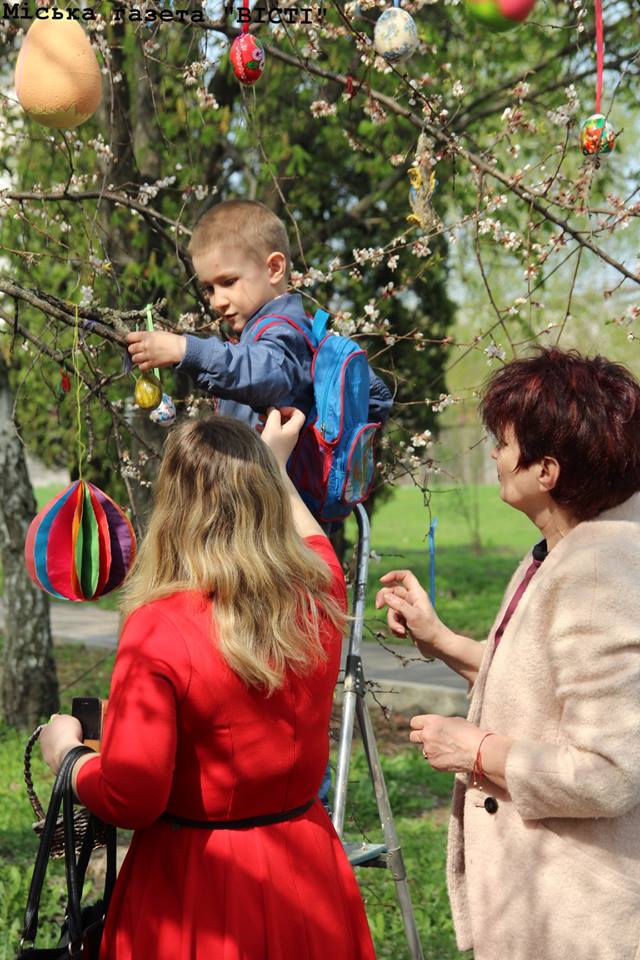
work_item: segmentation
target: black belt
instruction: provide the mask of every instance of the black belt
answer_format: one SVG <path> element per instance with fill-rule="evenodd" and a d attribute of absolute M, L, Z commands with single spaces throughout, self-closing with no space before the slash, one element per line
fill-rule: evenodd
<path fill-rule="evenodd" d="M 236 830 L 279 823 L 294 819 L 309 810 L 316 800 L 315 797 L 302 805 L 295 808 L 275 813 L 241 819 L 229 820 L 206 821 L 190 819 L 173 814 L 167 811 L 162 814 L 160 818 L 168 821 L 177 826 L 182 826 L 213 830 L 220 829 Z"/>

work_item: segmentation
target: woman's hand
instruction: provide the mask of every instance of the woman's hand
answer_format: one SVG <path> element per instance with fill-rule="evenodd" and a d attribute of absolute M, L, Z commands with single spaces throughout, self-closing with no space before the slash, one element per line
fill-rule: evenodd
<path fill-rule="evenodd" d="M 440 656 L 439 643 L 446 629 L 437 616 L 427 594 L 421 586 L 414 574 L 407 570 L 387 572 L 379 581 L 386 585 L 377 593 L 375 605 L 378 610 L 387 605 L 387 623 L 392 633 L 398 637 L 405 637 L 408 632 L 425 657 Z"/>
<path fill-rule="evenodd" d="M 82 725 L 78 719 L 69 715 L 53 714 L 48 722 L 41 731 L 39 741 L 44 762 L 49 766 L 53 773 L 57 774 L 63 759 L 67 752 L 74 747 L 82 745 Z"/>
<path fill-rule="evenodd" d="M 465 772 L 473 769 L 478 747 L 484 735 L 477 727 L 466 720 L 458 717 L 444 717 L 436 715 L 421 715 L 412 718 L 410 723 L 411 727 L 410 740 L 421 746 L 423 754 L 434 769 L 442 771 Z"/>
<path fill-rule="evenodd" d="M 305 414 L 296 408 L 290 407 L 285 407 L 278 409 L 271 407 L 267 411 L 266 421 L 261 431 L 262 440 L 270 447 L 276 458 L 280 467 L 284 471 L 289 458 L 298 440 L 300 432 L 306 420 Z"/>

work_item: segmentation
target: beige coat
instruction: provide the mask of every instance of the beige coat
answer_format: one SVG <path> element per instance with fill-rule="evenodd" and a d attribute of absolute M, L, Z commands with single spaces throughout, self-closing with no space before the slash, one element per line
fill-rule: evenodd
<path fill-rule="evenodd" d="M 486 782 L 484 795 L 472 787 L 467 776 L 456 776 L 449 839 L 448 884 L 459 949 L 473 948 L 475 960 L 640 960 L 640 493 L 623 504 L 577 526 L 555 546 L 534 576 L 505 631 L 494 658 L 494 635 L 509 601 L 532 558 L 528 555 L 515 573 L 486 644 L 485 656 L 470 696 L 469 719 L 479 727 L 516 738 L 506 762 L 507 794 Z M 499 808 L 493 816 L 480 805 L 487 791 L 498 799 Z"/>

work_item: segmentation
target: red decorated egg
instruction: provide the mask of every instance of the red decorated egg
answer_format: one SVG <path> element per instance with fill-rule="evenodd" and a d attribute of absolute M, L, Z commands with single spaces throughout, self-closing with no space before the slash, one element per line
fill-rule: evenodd
<path fill-rule="evenodd" d="M 526 19 L 533 9 L 536 0 L 465 0 L 465 6 L 470 14 L 494 32 L 503 32 L 513 28 Z"/>
<path fill-rule="evenodd" d="M 257 39 L 251 33 L 243 33 L 233 41 L 230 51 L 230 57 L 235 75 L 240 82 L 246 85 L 252 85 L 257 81 L 263 72 L 265 61 L 265 51 Z"/>

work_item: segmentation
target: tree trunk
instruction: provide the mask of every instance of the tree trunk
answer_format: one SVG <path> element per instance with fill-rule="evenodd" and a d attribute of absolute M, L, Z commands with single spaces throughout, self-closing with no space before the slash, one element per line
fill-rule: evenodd
<path fill-rule="evenodd" d="M 29 524 L 37 511 L 36 503 L 27 468 L 23 447 L 12 422 L 12 401 L 7 364 L 0 352 L 0 553 L 4 578 L 5 631 L 2 674 L 0 684 L 0 714 L 11 727 L 34 728 L 40 720 L 58 709 L 58 687 L 50 627 L 48 596 L 33 583 L 28 574 L 23 560 L 23 547 Z"/>

